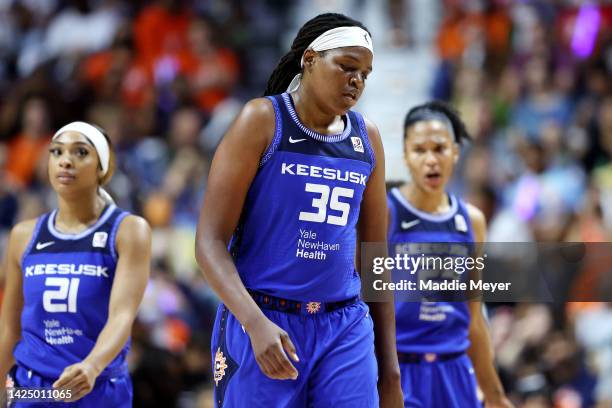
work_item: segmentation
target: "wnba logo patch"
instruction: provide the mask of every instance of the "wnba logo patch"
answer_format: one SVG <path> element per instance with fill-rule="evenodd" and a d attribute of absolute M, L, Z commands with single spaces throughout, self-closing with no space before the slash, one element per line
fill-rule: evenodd
<path fill-rule="evenodd" d="M 93 247 L 104 248 L 106 245 L 108 237 L 108 234 L 105 232 L 96 232 L 93 237 L 93 241 L 92 243 Z"/>
<path fill-rule="evenodd" d="M 222 380 L 226 373 L 225 370 L 229 367 L 226 363 L 226 358 L 223 353 L 219 347 L 215 354 L 214 365 L 214 376 L 215 386 L 218 386 L 219 382 Z"/>
<path fill-rule="evenodd" d="M 364 153 L 364 149 L 362 140 L 358 137 L 351 137 L 351 140 L 353 145 L 353 149 L 357 152 L 359 152 Z"/>
<path fill-rule="evenodd" d="M 462 232 L 467 232 L 468 228 L 467 223 L 465 219 L 461 214 L 457 214 L 454 218 L 455 224 L 457 231 Z"/>

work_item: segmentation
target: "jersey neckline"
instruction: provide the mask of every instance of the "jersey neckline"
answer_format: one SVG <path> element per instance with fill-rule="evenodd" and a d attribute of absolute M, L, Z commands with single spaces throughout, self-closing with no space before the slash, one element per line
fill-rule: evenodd
<path fill-rule="evenodd" d="M 318 141 L 332 143 L 343 141 L 350 135 L 352 128 L 351 122 L 348 113 L 342 116 L 345 120 L 345 127 L 342 133 L 325 135 L 327 134 L 319 133 L 305 126 L 300 120 L 294 106 L 292 97 L 287 93 L 282 93 L 282 97 L 289 114 L 296 125 L 305 133 L 312 138 Z"/>
<path fill-rule="evenodd" d="M 90 234 L 108 220 L 116 206 L 114 204 L 110 204 L 102 211 L 101 215 L 98 220 L 94 224 L 83 231 L 75 234 L 71 234 L 59 232 L 55 227 L 55 220 L 58 210 L 56 209 L 51 213 L 48 219 L 47 224 L 48 229 L 51 234 L 55 237 L 59 239 L 68 240 L 76 240 L 81 239 L 85 237 Z"/>
<path fill-rule="evenodd" d="M 442 222 L 447 221 L 453 217 L 456 214 L 458 206 L 457 200 L 454 195 L 448 194 L 451 204 L 451 208 L 447 211 L 440 214 L 436 214 L 428 213 L 418 209 L 411 204 L 403 195 L 397 187 L 392 189 L 391 193 L 394 195 L 401 205 L 402 205 L 408 210 L 424 220 L 435 222 Z"/>

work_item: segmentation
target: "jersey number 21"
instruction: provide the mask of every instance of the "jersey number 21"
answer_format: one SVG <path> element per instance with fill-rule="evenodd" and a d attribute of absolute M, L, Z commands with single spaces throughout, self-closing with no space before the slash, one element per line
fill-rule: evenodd
<path fill-rule="evenodd" d="M 80 278 L 47 277 L 45 281 L 45 287 L 54 287 L 57 289 L 47 289 L 43 294 L 43 306 L 45 311 L 53 313 L 54 312 L 64 312 L 77 313 L 77 296 Z"/>

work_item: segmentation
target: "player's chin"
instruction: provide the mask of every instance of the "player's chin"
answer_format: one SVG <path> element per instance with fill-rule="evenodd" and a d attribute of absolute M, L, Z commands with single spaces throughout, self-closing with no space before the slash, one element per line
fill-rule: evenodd
<path fill-rule="evenodd" d="M 336 101 L 334 108 L 337 115 L 343 115 L 347 113 L 353 106 L 355 106 L 359 98 L 351 95 L 343 94 L 339 94 L 332 100 Z"/>
<path fill-rule="evenodd" d="M 352 109 L 355 104 L 356 103 L 350 103 L 352 104 L 346 103 L 340 103 L 333 107 L 336 115 L 338 116 L 342 116 L 348 113 L 348 111 Z"/>
<path fill-rule="evenodd" d="M 442 178 L 434 179 L 429 178 L 425 177 L 421 184 L 425 191 L 427 191 L 431 193 L 437 193 L 445 190 L 446 183 Z"/>
<path fill-rule="evenodd" d="M 55 193 L 62 195 L 69 196 L 75 195 L 76 196 L 83 193 L 83 191 L 88 189 L 82 186 L 81 183 L 69 183 L 51 182 L 51 186 Z"/>

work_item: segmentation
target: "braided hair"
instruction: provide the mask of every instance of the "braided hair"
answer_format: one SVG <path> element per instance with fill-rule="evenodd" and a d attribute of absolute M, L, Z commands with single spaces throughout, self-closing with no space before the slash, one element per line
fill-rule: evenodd
<path fill-rule="evenodd" d="M 310 43 L 326 31 L 339 27 L 348 27 L 357 26 L 367 31 L 367 28 L 361 23 L 342 14 L 334 13 L 325 13 L 317 16 L 305 23 L 300 29 L 293 41 L 290 51 L 282 57 L 269 78 L 264 94 L 264 96 L 279 94 L 286 90 L 293 77 L 301 71 L 300 61 L 304 52 Z"/>
<path fill-rule="evenodd" d="M 431 101 L 414 107 L 409 111 L 404 120 L 404 140 L 406 140 L 408 133 L 408 128 L 414 124 L 424 119 L 422 113 L 428 111 L 433 111 L 441 114 L 448 118 L 454 134 L 456 143 L 461 144 L 470 140 L 471 138 L 464 123 L 461 119 L 457 111 L 447 103 L 440 101 Z"/>

